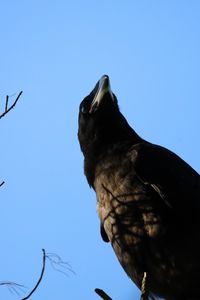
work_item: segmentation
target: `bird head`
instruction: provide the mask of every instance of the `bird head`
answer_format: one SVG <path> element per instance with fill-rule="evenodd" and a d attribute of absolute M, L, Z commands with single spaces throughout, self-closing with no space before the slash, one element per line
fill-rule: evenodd
<path fill-rule="evenodd" d="M 94 88 L 89 95 L 84 98 L 80 105 L 79 114 L 79 124 L 78 135 L 80 146 L 84 156 L 92 154 L 96 156 L 109 148 L 113 145 L 122 141 L 122 140 L 129 139 L 133 132 L 132 128 L 128 124 L 126 120 L 120 112 L 117 99 L 111 89 L 109 77 L 104 74 L 96 84 Z"/>
<path fill-rule="evenodd" d="M 81 112 L 84 113 L 88 113 L 92 115 L 96 112 L 97 112 L 97 116 L 103 107 L 104 107 L 104 113 L 106 112 L 105 108 L 110 109 L 106 106 L 110 105 L 115 107 L 118 108 L 117 104 L 117 100 L 113 93 L 112 92 L 110 85 L 110 81 L 108 76 L 104 74 L 96 84 L 94 88 L 91 92 L 87 97 L 85 97 L 80 106 Z"/>

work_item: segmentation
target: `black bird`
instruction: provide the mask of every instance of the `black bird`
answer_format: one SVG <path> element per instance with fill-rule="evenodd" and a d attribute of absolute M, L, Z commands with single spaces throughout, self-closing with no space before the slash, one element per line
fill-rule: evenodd
<path fill-rule="evenodd" d="M 111 90 L 108 76 L 104 75 L 97 83 L 94 89 L 80 104 L 78 137 L 84 157 L 84 171 L 90 186 L 95 190 L 97 198 L 97 209 L 101 223 L 101 233 L 103 240 L 111 243 L 120 263 L 128 275 L 139 288 L 141 288 L 143 278 L 145 273 L 147 279 L 146 283 L 150 296 L 158 296 L 170 300 L 200 300 L 200 177 L 198 173 L 176 154 L 165 148 L 151 143 L 144 140 L 131 128 L 119 109 L 117 99 Z"/>

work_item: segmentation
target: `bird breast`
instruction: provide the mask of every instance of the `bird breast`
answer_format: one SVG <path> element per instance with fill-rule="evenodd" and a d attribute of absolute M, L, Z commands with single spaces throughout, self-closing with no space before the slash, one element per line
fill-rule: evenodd
<path fill-rule="evenodd" d="M 144 262 L 146 242 L 147 237 L 157 237 L 163 230 L 160 217 L 158 213 L 154 211 L 151 199 L 146 190 L 146 189 L 137 177 L 134 169 L 127 166 L 124 168 L 119 169 L 114 166 L 104 167 L 101 164 L 101 167 L 96 169 L 96 173 L 94 185 L 97 197 L 97 211 L 102 224 L 117 256 L 121 264 L 130 277 L 134 280 L 137 285 L 140 285 L 145 267 Z M 123 169 L 127 171 L 124 174 L 122 171 Z"/>

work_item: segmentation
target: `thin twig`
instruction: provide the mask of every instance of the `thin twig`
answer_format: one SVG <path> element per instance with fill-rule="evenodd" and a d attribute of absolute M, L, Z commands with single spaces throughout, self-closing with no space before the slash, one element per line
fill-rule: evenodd
<path fill-rule="evenodd" d="M 2 181 L 0 184 L 0 187 L 6 182 Z"/>
<path fill-rule="evenodd" d="M 72 268 L 70 264 L 67 262 L 63 261 L 61 257 L 58 255 L 54 253 L 46 253 L 46 257 L 50 262 L 51 265 L 54 270 L 62 273 L 67 276 L 68 276 L 68 273 L 65 271 L 69 271 L 75 275 L 75 273 Z"/>
<path fill-rule="evenodd" d="M 13 109 L 19 99 L 23 92 L 22 90 L 18 95 L 13 104 L 8 108 L 8 102 L 9 96 L 6 96 L 6 100 L 5 111 L 0 115 L 0 119 L 6 115 L 11 109 Z"/>
<path fill-rule="evenodd" d="M 111 298 L 101 289 L 96 288 L 95 291 L 103 300 L 112 300 L 112 298 Z"/>
<path fill-rule="evenodd" d="M 45 249 L 42 249 L 43 253 L 43 264 L 41 274 L 36 285 L 35 286 L 29 294 L 29 295 L 22 299 L 22 300 L 26 300 L 31 297 L 31 296 L 36 290 L 41 282 L 42 279 L 44 274 L 45 269 L 46 259 Z"/>
<path fill-rule="evenodd" d="M 20 292 L 26 293 L 25 292 L 24 288 L 25 289 L 26 287 L 25 286 L 14 282 L 8 281 L 2 281 L 4 282 L 0 282 L 0 286 L 6 286 L 10 292 L 14 294 L 14 293 L 18 295 L 19 297 Z"/>
<path fill-rule="evenodd" d="M 8 109 L 8 104 L 9 96 L 7 94 L 6 98 L 5 111 L 5 113 Z"/>
<path fill-rule="evenodd" d="M 149 292 L 147 286 L 147 272 L 144 272 L 141 286 L 141 296 L 140 300 L 148 300 Z"/>

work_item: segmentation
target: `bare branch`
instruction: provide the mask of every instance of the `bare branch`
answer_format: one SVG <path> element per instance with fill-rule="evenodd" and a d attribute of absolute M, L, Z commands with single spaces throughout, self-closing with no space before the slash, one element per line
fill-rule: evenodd
<path fill-rule="evenodd" d="M 9 110 L 8 109 L 8 104 L 9 96 L 7 94 L 6 98 L 5 111 Z"/>
<path fill-rule="evenodd" d="M 58 255 L 54 253 L 46 253 L 44 248 L 43 250 L 42 248 L 43 256 L 43 261 L 41 273 L 39 278 L 36 284 L 29 294 L 24 298 L 20 300 L 26 300 L 30 298 L 36 290 L 42 281 L 45 270 L 46 264 L 46 259 L 48 259 L 53 269 L 66 275 L 67 277 L 67 271 L 69 271 L 74 274 L 76 274 L 75 273 L 69 263 L 62 260 L 62 258 Z M 20 296 L 20 292 L 25 292 L 24 290 L 25 286 L 18 284 L 14 282 L 8 281 L 4 281 L 6 282 L 0 282 L 0 286 L 3 285 L 7 287 L 11 293 L 16 294 L 19 296 Z"/>
<path fill-rule="evenodd" d="M 54 270 L 62 273 L 67 276 L 68 276 L 68 275 L 66 271 L 70 271 L 71 273 L 75 274 L 75 273 L 72 268 L 70 264 L 67 262 L 63 261 L 61 257 L 58 255 L 54 253 L 46 253 L 46 258 L 48 258 L 48 261 L 49 259 L 51 265 Z"/>
<path fill-rule="evenodd" d="M 29 295 L 22 299 L 22 300 L 26 300 L 31 297 L 34 292 L 35 292 L 42 280 L 44 273 L 45 269 L 46 259 L 45 249 L 42 249 L 43 253 L 43 264 L 41 274 L 35 286 L 29 294 Z"/>
<path fill-rule="evenodd" d="M 13 282 L 9 281 L 4 281 L 6 282 L 0 282 L 0 286 L 6 286 L 10 292 L 14 294 L 14 293 L 18 295 L 19 297 L 20 292 L 26 293 L 25 292 L 25 290 L 23 289 L 27 288 L 23 285 Z"/>
<path fill-rule="evenodd" d="M 13 109 L 19 99 L 23 92 L 24 91 L 21 91 L 16 98 L 13 104 L 9 107 L 8 106 L 9 97 L 7 94 L 6 98 L 5 111 L 0 115 L 0 119 L 6 115 L 9 111 Z"/>
<path fill-rule="evenodd" d="M 0 187 L 6 182 L 2 181 L 0 184 Z"/>
<path fill-rule="evenodd" d="M 101 289 L 96 288 L 95 291 L 103 300 L 112 300 L 112 298 L 111 298 Z"/>
<path fill-rule="evenodd" d="M 147 287 L 147 272 L 144 272 L 142 281 L 141 290 L 141 298 L 139 299 L 144 300 L 148 300 L 148 295 L 149 295 Z"/>

